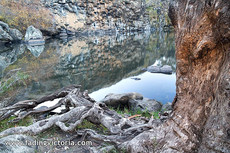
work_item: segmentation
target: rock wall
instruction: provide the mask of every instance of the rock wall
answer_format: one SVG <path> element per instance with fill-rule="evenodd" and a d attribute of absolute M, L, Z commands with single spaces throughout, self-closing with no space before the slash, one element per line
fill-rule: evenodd
<path fill-rule="evenodd" d="M 44 5 L 49 8 L 55 14 L 54 17 L 56 20 L 58 25 L 57 28 L 61 29 L 65 28 L 72 31 L 80 31 L 89 30 L 94 31 L 103 29 L 104 30 L 113 30 L 121 32 L 128 31 L 146 30 L 150 30 L 151 26 L 150 21 L 156 19 L 155 22 L 161 22 L 162 18 L 158 17 L 162 14 L 166 14 L 167 10 L 167 2 L 164 2 L 166 5 L 159 5 L 164 3 L 160 1 L 148 2 L 147 5 L 145 0 L 130 0 L 132 1 L 124 0 L 64 0 L 54 0 L 50 1 L 46 0 L 43 0 Z M 162 7 L 166 7 L 166 10 Z"/>
<path fill-rule="evenodd" d="M 171 26 L 167 15 L 168 5 L 168 0 L 158 0 L 154 1 L 148 0 L 81 0 L 34 0 L 36 1 L 28 0 L 19 0 L 21 1 L 11 0 L 9 1 L 3 0 L 0 3 L 0 22 L 1 20 L 18 29 L 24 33 L 26 28 L 31 25 L 32 25 L 41 30 L 46 35 L 53 35 L 60 34 L 60 36 L 65 37 L 68 35 L 74 35 L 78 32 L 88 34 L 98 34 L 123 32 L 140 31 L 149 30 L 154 27 L 161 30 L 165 27 Z"/>
<path fill-rule="evenodd" d="M 169 25 L 170 23 L 167 18 L 167 11 L 168 1 L 162 2 L 158 0 L 153 2 L 151 1 L 146 2 L 145 0 L 133 0 L 129 1 L 125 0 L 86 0 L 76 1 L 72 0 L 60 1 L 54 0 L 52 1 L 43 1 L 46 7 L 51 8 L 51 11 L 55 14 L 54 17 L 57 22 L 57 28 L 63 31 L 66 29 L 72 31 L 81 31 L 88 30 L 92 32 L 98 32 L 98 30 L 109 30 L 109 32 L 122 32 L 144 30 L 150 30 L 154 26 L 159 28 L 165 25 Z"/>

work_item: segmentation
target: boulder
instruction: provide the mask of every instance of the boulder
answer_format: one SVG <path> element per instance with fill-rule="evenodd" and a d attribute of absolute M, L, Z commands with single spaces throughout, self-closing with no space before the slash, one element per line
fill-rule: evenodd
<path fill-rule="evenodd" d="M 110 94 L 105 97 L 101 102 L 105 103 L 108 106 L 110 106 L 114 108 L 121 108 L 121 109 L 125 107 L 128 108 L 133 111 L 146 111 L 153 112 L 160 111 L 162 107 L 162 104 L 159 102 L 153 99 L 143 98 L 143 96 L 141 94 L 137 93 L 126 93 L 122 94 Z"/>
<path fill-rule="evenodd" d="M 43 43 L 45 42 L 41 31 L 40 30 L 35 28 L 36 27 L 30 26 L 29 26 L 26 31 L 25 39 L 25 43 L 26 42 L 30 44 L 39 45 L 45 44 Z"/>
<path fill-rule="evenodd" d="M 161 66 L 163 67 L 157 66 L 152 65 L 148 67 L 147 66 L 147 71 L 153 73 L 159 73 L 168 74 L 172 74 L 173 71 L 171 66 L 167 65 Z"/>
<path fill-rule="evenodd" d="M 22 40 L 23 36 L 21 32 L 20 31 L 16 29 L 11 29 L 10 27 L 9 32 L 10 36 L 12 37 L 14 41 L 18 41 Z"/>
<path fill-rule="evenodd" d="M 0 41 L 9 42 L 13 40 L 13 38 L 8 34 L 10 33 L 6 32 L 2 26 L 0 26 Z"/>
<path fill-rule="evenodd" d="M 5 22 L 0 21 L 0 25 L 3 29 L 4 31 L 9 32 L 9 28 L 8 24 L 4 23 Z"/>
<path fill-rule="evenodd" d="M 154 65 L 147 67 L 147 71 L 153 73 L 160 73 L 161 71 L 160 72 L 160 67 L 158 66 L 152 66 Z"/>
<path fill-rule="evenodd" d="M 159 102 L 153 99 L 143 98 L 145 99 L 139 100 L 133 100 L 135 101 L 131 100 L 130 102 L 131 106 L 131 110 L 136 111 L 140 110 L 141 111 L 156 112 L 161 110 L 162 106 L 163 105 Z"/>
<path fill-rule="evenodd" d="M 168 65 L 164 65 L 164 66 L 160 68 L 161 73 L 168 74 L 172 74 L 172 67 Z"/>
<path fill-rule="evenodd" d="M 21 32 L 19 30 L 15 29 L 13 29 L 9 28 L 8 24 L 4 23 L 5 22 L 0 21 L 0 41 L 7 42 L 14 41 L 18 41 L 22 40 L 23 36 Z"/>
<path fill-rule="evenodd" d="M 122 107 L 129 106 L 129 102 L 131 99 L 134 100 L 142 100 L 143 98 L 143 96 L 141 94 L 137 93 L 125 93 L 123 94 L 111 94 L 107 95 L 103 100 L 100 101 L 102 102 L 109 106 L 117 108 L 118 107 Z"/>
<path fill-rule="evenodd" d="M 172 110 L 172 103 L 169 102 L 165 104 L 162 106 L 162 111 L 168 111 Z"/>
<path fill-rule="evenodd" d="M 36 145 L 32 145 L 33 144 L 31 143 L 36 142 L 32 137 L 24 135 L 9 135 L 11 136 L 4 137 L 0 139 L 0 152 L 3 153 L 32 153 L 36 152 Z M 30 145 L 28 144 L 32 144 Z"/>

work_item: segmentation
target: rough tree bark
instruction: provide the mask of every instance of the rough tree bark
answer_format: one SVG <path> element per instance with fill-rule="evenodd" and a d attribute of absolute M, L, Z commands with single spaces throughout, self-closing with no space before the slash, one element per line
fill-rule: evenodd
<path fill-rule="evenodd" d="M 230 4 L 229 0 L 172 0 L 169 9 L 169 15 L 175 28 L 176 34 L 177 81 L 177 95 L 174 104 L 174 112 L 171 119 L 168 120 L 163 124 L 139 135 L 127 144 L 130 152 L 188 152 L 212 153 L 221 152 L 230 152 L 230 64 Z"/>

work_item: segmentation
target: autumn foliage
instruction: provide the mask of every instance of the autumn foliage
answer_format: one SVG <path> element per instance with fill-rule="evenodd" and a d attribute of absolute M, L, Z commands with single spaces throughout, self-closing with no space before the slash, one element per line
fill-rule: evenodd
<path fill-rule="evenodd" d="M 45 29 L 52 28 L 52 17 L 49 10 L 41 5 L 40 0 L 1 0 L 0 3 L 0 21 L 6 22 L 11 27 L 17 28 L 18 29 L 23 32 L 25 32 L 26 28 L 31 25 L 33 25 L 40 29 Z"/>

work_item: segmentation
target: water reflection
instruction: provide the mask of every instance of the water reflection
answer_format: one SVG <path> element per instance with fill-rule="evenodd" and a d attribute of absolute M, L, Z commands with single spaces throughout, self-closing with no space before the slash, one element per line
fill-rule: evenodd
<path fill-rule="evenodd" d="M 133 77 L 129 77 L 120 81 L 112 86 L 101 89 L 90 94 L 91 97 L 98 101 L 102 100 L 107 94 L 111 93 L 122 94 L 120 93 L 134 92 L 141 93 L 144 97 L 152 99 L 155 99 L 163 103 L 172 102 L 175 96 L 175 84 L 176 78 L 175 73 L 171 75 L 159 74 L 154 74 L 149 72 L 145 72 L 139 75 L 138 74 L 135 78 Z"/>
<path fill-rule="evenodd" d="M 0 78 L 2 77 L 4 69 L 8 67 L 10 65 L 17 61 L 19 55 L 23 54 L 25 50 L 25 45 L 21 44 L 18 44 L 13 46 L 7 47 L 0 47 Z"/>
<path fill-rule="evenodd" d="M 19 85 L 10 92 L 0 96 L 0 100 L 10 96 L 12 101 L 36 98 L 40 96 L 53 92 L 62 87 L 72 84 L 81 84 L 83 89 L 88 89 L 90 93 L 115 84 L 123 79 L 138 75 L 142 73 L 142 69 L 150 65 L 154 64 L 162 66 L 166 64 L 172 66 L 175 71 L 175 64 L 176 66 L 174 51 L 174 37 L 172 33 L 157 33 L 149 34 L 143 34 L 113 36 L 72 38 L 72 40 L 54 40 L 47 42 L 44 46 L 34 47 L 29 46 L 19 47 L 24 49 L 18 49 L 17 54 L 15 49 L 9 49 L 6 51 L 0 51 L 0 57 L 1 79 L 3 80 L 5 75 L 11 70 L 20 68 L 20 71 L 24 72 L 30 76 L 30 79 L 27 85 L 20 87 Z M 144 78 L 140 81 L 142 86 L 135 88 L 145 88 L 148 83 L 144 82 Z M 127 82 L 127 86 L 129 86 L 128 81 L 122 81 Z M 175 77 L 174 75 L 167 77 Z M 175 79 L 171 82 L 175 83 Z M 121 89 L 116 89 L 123 91 L 121 86 Z M 155 87 L 154 83 L 152 86 Z"/>
<path fill-rule="evenodd" d="M 44 45 L 34 45 L 36 46 L 31 45 L 27 44 L 29 45 L 26 45 L 28 50 L 36 57 L 39 57 L 42 52 L 44 51 L 45 47 Z"/>

